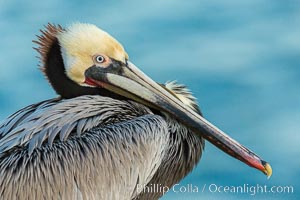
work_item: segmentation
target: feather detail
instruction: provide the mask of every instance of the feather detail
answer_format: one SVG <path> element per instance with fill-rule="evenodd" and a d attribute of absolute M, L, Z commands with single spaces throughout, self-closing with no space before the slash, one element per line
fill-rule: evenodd
<path fill-rule="evenodd" d="M 49 23 L 46 25 L 44 30 L 40 29 L 41 35 L 35 35 L 37 36 L 37 40 L 33 40 L 33 43 L 37 44 L 39 46 L 34 48 L 39 54 L 38 58 L 40 59 L 39 67 L 42 72 L 46 77 L 47 78 L 45 71 L 46 66 L 45 66 L 47 59 L 47 55 L 52 45 L 58 40 L 57 38 L 57 34 L 60 32 L 66 31 L 59 25 L 56 25 Z"/>
<path fill-rule="evenodd" d="M 199 108 L 196 97 L 194 97 L 192 93 L 185 85 L 177 83 L 177 81 L 169 81 L 164 84 L 164 87 L 168 90 L 174 95 L 182 102 L 195 111 L 202 115 L 202 114 Z"/>
<path fill-rule="evenodd" d="M 42 146 L 48 141 L 48 145 L 52 145 L 55 139 L 62 141 L 64 141 L 72 135 L 80 136 L 89 130 L 98 126 L 102 126 L 128 120 L 138 116 L 152 113 L 148 108 L 131 101 L 121 101 L 105 97 L 89 95 L 86 95 L 71 99 L 53 99 L 29 106 L 19 111 L 0 123 L 0 158 L 6 153 L 28 145 L 28 153 L 31 154 L 34 149 Z"/>

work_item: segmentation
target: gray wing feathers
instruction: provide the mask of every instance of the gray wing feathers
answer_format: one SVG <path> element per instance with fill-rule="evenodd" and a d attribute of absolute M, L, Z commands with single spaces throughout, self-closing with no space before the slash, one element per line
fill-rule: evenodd
<path fill-rule="evenodd" d="M 58 134 L 61 141 L 66 140 L 75 129 L 77 136 L 92 128 L 102 124 L 107 124 L 130 119 L 136 116 L 151 113 L 149 109 L 133 102 L 127 101 L 120 101 L 106 97 L 96 96 L 82 96 L 76 98 L 58 101 L 59 100 L 51 100 L 43 102 L 39 104 L 30 106 L 19 111 L 0 124 L 0 157 L 6 152 L 18 147 L 22 147 L 28 145 L 28 149 L 29 155 L 36 147 L 40 147 L 48 138 L 48 144 L 52 144 Z"/>
<path fill-rule="evenodd" d="M 156 115 L 150 114 L 127 121 L 101 127 L 94 128 L 79 137 L 75 135 L 71 136 L 64 142 L 57 141 L 51 146 L 47 145 L 33 150 L 32 154 L 28 155 L 26 151 L 14 152 L 0 161 L 0 199 L 100 199 L 132 199 L 140 193 L 136 189 L 136 184 L 147 184 L 151 179 L 162 161 L 168 141 L 168 128 L 164 119 Z"/>

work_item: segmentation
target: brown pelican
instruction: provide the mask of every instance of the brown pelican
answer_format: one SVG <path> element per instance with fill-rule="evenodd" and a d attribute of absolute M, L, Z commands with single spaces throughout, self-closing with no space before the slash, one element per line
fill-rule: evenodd
<path fill-rule="evenodd" d="M 138 185 L 150 186 L 154 184 L 171 187 L 189 173 L 199 161 L 206 139 L 226 153 L 270 176 L 272 172 L 270 165 L 251 151 L 234 140 L 203 118 L 194 98 L 186 87 L 173 82 L 158 84 L 141 72 L 129 59 L 122 45 L 107 33 L 93 25 L 76 23 L 65 29 L 59 26 L 49 24 L 36 42 L 39 46 L 37 49 L 41 56 L 41 69 L 59 97 L 25 107 L 3 121 L 0 126 L 0 199 L 157 199 L 163 195 L 162 191 L 148 192 L 136 189 Z"/>

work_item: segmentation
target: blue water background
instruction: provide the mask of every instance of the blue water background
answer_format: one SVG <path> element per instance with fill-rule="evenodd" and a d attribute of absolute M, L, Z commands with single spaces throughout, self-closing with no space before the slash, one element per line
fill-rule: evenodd
<path fill-rule="evenodd" d="M 205 117 L 240 142 L 256 152 L 271 164 L 274 172 L 272 178 L 268 180 L 263 174 L 228 156 L 208 142 L 200 164 L 180 184 L 184 186 L 191 184 L 199 188 L 199 192 L 184 192 L 180 193 L 170 192 L 161 199 L 300 199 L 300 149 L 299 145 L 300 141 L 300 1 L 248 0 L 220 0 L 162 1 L 158 0 L 144 1 L 139 0 L 131 1 L 58 1 L 16 1 L 0 0 L 0 118 L 3 119 L 10 114 L 27 105 L 57 96 L 37 68 L 38 63 L 37 54 L 32 48 L 34 46 L 32 42 L 39 29 L 49 22 L 58 23 L 64 26 L 76 21 L 92 23 L 104 29 L 117 38 L 125 47 L 132 61 L 157 82 L 173 80 L 186 84 L 193 92 L 198 99 Z M 245 194 L 209 192 L 207 187 L 211 184 L 222 186 L 264 185 L 270 186 L 293 186 L 293 193 L 268 193 L 252 195 Z M 205 184 L 205 191 L 201 192 Z"/>

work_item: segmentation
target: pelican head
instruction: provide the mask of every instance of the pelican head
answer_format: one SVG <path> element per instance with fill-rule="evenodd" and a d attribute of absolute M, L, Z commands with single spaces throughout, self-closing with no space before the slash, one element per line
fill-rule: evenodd
<path fill-rule="evenodd" d="M 120 65 L 127 62 L 128 56 L 121 44 L 106 32 L 98 28 L 94 25 L 88 24 L 78 24 L 78 23 L 70 26 L 66 31 L 60 32 L 57 36 L 60 45 L 67 76 L 72 80 L 80 85 L 89 85 L 85 83 L 90 79 L 85 74 L 89 67 L 96 67 L 101 68 L 105 70 L 112 66 Z"/>
<path fill-rule="evenodd" d="M 72 25 L 65 29 L 59 26 L 48 25 L 47 29 L 37 42 L 41 46 L 38 50 L 41 54 L 43 67 L 42 68 L 52 86 L 62 97 L 69 98 L 83 94 L 97 94 L 129 99 L 133 100 L 174 117 L 200 137 L 203 137 L 222 150 L 226 153 L 257 169 L 270 176 L 272 172 L 270 165 L 254 153 L 231 138 L 200 115 L 189 105 L 188 101 L 183 101 L 181 97 L 155 82 L 136 67 L 129 59 L 128 55 L 121 44 L 109 34 L 93 25 L 78 23 Z"/>

